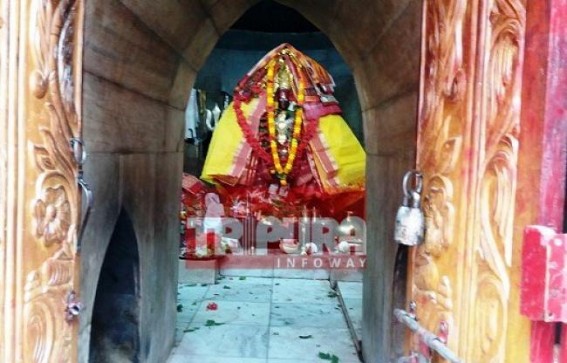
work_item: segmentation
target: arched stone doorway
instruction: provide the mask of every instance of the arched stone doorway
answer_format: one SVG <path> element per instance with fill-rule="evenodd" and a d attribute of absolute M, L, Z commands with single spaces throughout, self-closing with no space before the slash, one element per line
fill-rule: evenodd
<path fill-rule="evenodd" d="M 176 134 L 185 91 L 210 44 L 252 1 L 138 2 L 128 0 L 92 2 L 74 1 L 1 2 L 0 55 L 2 146 L 0 217 L 3 233 L 0 239 L 1 272 L 0 301 L 3 311 L 0 352 L 5 361 L 73 361 L 76 353 L 74 315 L 78 311 L 73 289 L 78 287 L 74 278 L 75 267 L 82 258 L 82 299 L 86 308 L 81 319 L 81 348 L 87 347 L 98 272 L 117 216 L 122 206 L 130 212 L 140 249 L 140 287 L 143 295 L 152 297 L 142 307 L 141 351 L 148 360 L 159 361 L 169 350 L 174 291 L 165 276 L 176 276 L 169 264 L 177 258 L 168 246 L 174 241 L 176 204 L 166 202 L 175 200 L 179 182 L 163 176 L 178 173 Z M 388 216 L 392 215 L 395 185 L 405 164 L 412 164 L 413 140 L 414 71 L 417 67 L 419 5 L 412 2 L 316 1 L 289 1 L 332 37 L 355 71 L 365 108 L 366 138 L 373 143 L 369 158 L 369 198 L 378 206 L 370 216 L 370 233 L 377 242 L 371 256 L 377 263 L 369 268 L 365 292 L 365 353 L 369 361 L 388 361 L 390 317 L 389 298 L 381 292 L 390 287 L 395 248 L 388 241 Z M 522 100 L 517 200 L 521 210 L 513 226 L 517 237 L 526 223 L 557 224 L 561 211 L 554 203 L 563 199 L 548 161 L 562 159 L 552 170 L 559 173 L 564 164 L 564 126 L 557 104 L 561 98 L 563 69 L 558 66 L 564 52 L 559 25 L 565 14 L 563 2 L 548 0 L 526 8 L 524 1 L 488 2 L 431 2 L 440 15 L 426 18 L 435 22 L 431 41 L 423 41 L 427 57 L 438 55 L 439 33 L 450 54 L 461 57 L 460 39 L 479 61 L 464 62 L 472 68 L 485 61 L 483 51 L 497 49 L 484 42 L 494 23 L 511 18 L 500 14 L 509 6 L 518 6 L 513 17 L 527 13 L 526 27 L 514 28 L 526 32 L 525 66 L 522 95 L 514 98 L 514 108 Z M 84 115 L 90 160 L 86 173 L 96 192 L 95 209 L 79 256 L 80 199 L 76 179 L 81 163 L 80 153 L 70 149 L 68 140 L 81 135 L 83 100 L 86 105 Z M 422 69 L 438 84 L 453 80 L 428 71 L 442 69 L 460 71 L 447 65 L 453 57 L 440 57 L 440 68 L 424 62 Z M 466 326 L 467 334 L 456 338 L 470 359 L 470 347 L 486 348 L 476 343 L 476 330 Z M 467 20 L 446 25 L 447 6 L 459 6 Z M 461 91 L 462 72 L 455 82 L 434 92 L 461 102 L 450 94 Z M 496 37 L 506 51 L 494 53 L 516 57 L 523 53 L 508 50 L 518 44 L 507 37 Z M 468 83 L 473 93 L 484 97 L 487 84 L 480 79 L 488 73 L 476 72 L 482 76 Z M 527 344 L 511 344 L 509 349 L 518 361 L 527 359 Z M 82 19 L 87 14 L 85 73 L 82 67 Z M 510 327 L 507 343 L 530 341 Z M 457 40 L 451 32 L 481 25 Z M 541 355 L 535 338 L 531 348 L 532 359 Z M 475 311 L 465 305 L 468 321 L 476 321 Z M 539 323 L 532 325 L 534 336 L 542 336 Z M 499 328 L 487 314 L 488 328 Z M 487 335 L 500 352 L 503 345 Z M 82 349 L 80 361 L 87 362 L 86 349 Z M 94 120 L 102 132 L 93 132 Z M 522 64 L 505 61 L 497 65 Z M 502 90 L 499 81 L 493 87 Z"/>
<path fill-rule="evenodd" d="M 79 346 L 81 362 L 86 362 L 88 341 L 96 281 L 93 277 L 101 266 L 104 250 L 99 234 L 107 229 L 122 204 L 129 210 L 140 247 L 140 289 L 143 301 L 139 318 L 145 322 L 140 329 L 141 361 L 163 361 L 172 345 L 175 314 L 177 223 L 177 197 L 181 173 L 183 114 L 188 92 L 199 69 L 221 34 L 256 1 L 135 1 L 104 0 L 87 2 L 85 12 L 83 92 L 84 139 L 90 157 L 85 167 L 86 178 L 95 192 L 95 208 L 83 240 L 82 297 L 87 309 L 81 318 Z M 353 71 L 362 108 L 367 156 L 367 179 L 368 261 L 364 284 L 364 304 L 363 351 L 367 361 L 384 361 L 390 356 L 391 342 L 392 297 L 390 293 L 393 280 L 396 246 L 388 241 L 394 220 L 389 220 L 400 199 L 398 183 L 404 171 L 414 165 L 415 129 L 418 87 L 420 3 L 408 1 L 392 4 L 380 1 L 340 2 L 281 1 L 297 10 L 328 36 Z"/>

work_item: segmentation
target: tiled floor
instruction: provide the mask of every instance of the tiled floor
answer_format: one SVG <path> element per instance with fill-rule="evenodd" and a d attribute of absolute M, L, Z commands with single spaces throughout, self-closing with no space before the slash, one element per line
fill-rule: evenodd
<path fill-rule="evenodd" d="M 343 298 L 350 320 L 353 325 L 354 331 L 358 340 L 361 340 L 362 330 L 362 291 L 363 287 L 361 281 L 356 282 L 338 281 L 338 288 Z"/>
<path fill-rule="evenodd" d="M 324 362 L 358 363 L 358 358 L 334 291 L 330 289 L 328 280 L 316 280 L 251 277 L 224 277 L 214 285 L 180 285 L 177 330 L 177 345 L 174 349 L 168 363 L 291 363 Z M 216 310 L 210 308 L 214 302 Z M 334 355 L 338 360 L 332 360 Z"/>

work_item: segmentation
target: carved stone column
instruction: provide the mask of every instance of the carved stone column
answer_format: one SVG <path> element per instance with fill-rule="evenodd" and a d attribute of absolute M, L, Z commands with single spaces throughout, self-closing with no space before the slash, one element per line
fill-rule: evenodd
<path fill-rule="evenodd" d="M 71 362 L 76 360 L 76 321 L 66 319 L 66 304 L 69 293 L 76 289 L 78 260 L 76 252 L 77 234 L 80 222 L 81 200 L 77 179 L 79 166 L 73 154 L 70 140 L 80 136 L 81 117 L 82 1 L 48 0 L 13 1 L 1 0 L 0 5 L 0 141 L 1 146 L 0 181 L 1 192 L 0 201 L 0 306 L 2 310 L 0 322 L 0 362 Z"/>

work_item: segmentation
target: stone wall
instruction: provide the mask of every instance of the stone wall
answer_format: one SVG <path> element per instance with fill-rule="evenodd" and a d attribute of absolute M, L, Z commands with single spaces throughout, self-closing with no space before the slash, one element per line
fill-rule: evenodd
<path fill-rule="evenodd" d="M 375 238 L 368 243 L 368 264 L 365 274 L 363 296 L 363 352 L 367 362 L 384 362 L 400 349 L 404 336 L 393 323 L 392 303 L 399 308 L 404 308 L 405 301 L 397 301 L 389 292 L 394 290 L 394 284 L 406 285 L 404 281 L 394 281 L 394 266 L 397 247 L 393 240 L 393 230 L 396 210 L 401 201 L 401 182 L 404 172 L 415 167 L 417 127 L 418 81 L 420 58 L 420 39 L 421 1 L 391 1 L 392 7 L 380 13 L 384 26 L 377 41 L 356 71 L 361 97 L 365 98 L 363 116 L 367 158 L 367 209 L 368 235 Z"/>
<path fill-rule="evenodd" d="M 195 76 L 218 39 L 255 0 L 194 0 L 180 2 L 176 0 L 95 0 L 86 2 L 83 100 L 84 137 L 89 156 L 85 166 L 86 178 L 95 192 L 95 206 L 83 241 L 81 294 L 87 310 L 81 316 L 80 339 L 80 362 L 87 362 L 92 309 L 98 276 L 111 233 L 122 208 L 130 215 L 138 241 L 140 254 L 140 292 L 142 300 L 140 315 L 141 362 L 163 362 L 172 347 L 175 322 L 177 221 L 178 194 L 182 164 L 183 109 Z M 396 207 L 401 199 L 400 182 L 404 171 L 414 165 L 416 117 L 420 47 L 421 1 L 363 0 L 319 0 L 305 1 L 281 0 L 284 4 L 294 7 L 328 36 L 353 71 L 363 113 L 368 179 L 367 187 L 368 265 L 364 278 L 363 349 L 366 362 L 385 362 L 389 358 L 392 345 L 392 287 L 396 247 L 391 237 Z"/>
<path fill-rule="evenodd" d="M 178 52 L 160 37 L 124 4 L 114 0 L 87 1 L 85 36 L 83 97 L 84 111 L 84 140 L 89 155 L 85 165 L 85 177 L 94 192 L 94 208 L 83 239 L 81 278 L 81 297 L 86 309 L 81 318 L 79 344 L 79 362 L 88 362 L 91 319 L 99 273 L 119 212 L 123 209 L 130 215 L 136 236 L 140 255 L 140 294 L 142 302 L 139 310 L 140 362 L 164 362 L 173 344 L 176 310 L 178 222 L 177 217 L 182 161 L 183 102 L 176 102 L 174 85 L 179 72 L 181 77 L 191 76 L 177 70 L 184 64 Z"/>

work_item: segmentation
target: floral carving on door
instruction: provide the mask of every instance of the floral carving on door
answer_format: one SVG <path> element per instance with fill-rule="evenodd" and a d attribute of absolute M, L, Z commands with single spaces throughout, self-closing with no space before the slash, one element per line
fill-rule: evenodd
<path fill-rule="evenodd" d="M 80 110 L 82 66 L 82 0 L 32 0 L 29 4 L 29 25 L 21 28 L 27 31 L 29 57 L 26 70 L 27 86 L 25 95 L 28 151 L 28 180 L 36 179 L 31 198 L 30 215 L 32 227 L 29 235 L 33 237 L 24 248 L 23 255 L 28 261 L 23 289 L 23 325 L 27 331 L 22 335 L 23 345 L 22 357 L 24 362 L 72 362 L 76 360 L 76 324 L 68 319 L 65 309 L 68 298 L 78 287 L 78 260 L 76 248 L 81 211 L 81 195 L 77 179 L 80 167 L 73 152 L 72 140 L 79 138 L 81 133 Z"/>
<path fill-rule="evenodd" d="M 418 167 L 425 175 L 423 205 L 427 228 L 425 243 L 415 250 L 411 270 L 410 299 L 417 301 L 417 315 L 428 329 L 437 333 L 440 322 L 445 321 L 449 326 L 449 345 L 465 362 L 505 362 L 510 348 L 506 345 L 508 324 L 518 318 L 519 312 L 511 308 L 517 301 L 511 290 L 511 282 L 520 267 L 513 264 L 518 249 L 514 247 L 513 232 L 520 122 L 520 100 L 523 46 L 525 26 L 525 2 L 518 0 L 483 0 L 476 2 L 453 0 L 436 1 L 426 0 L 424 6 L 421 89 L 418 146 Z"/>

